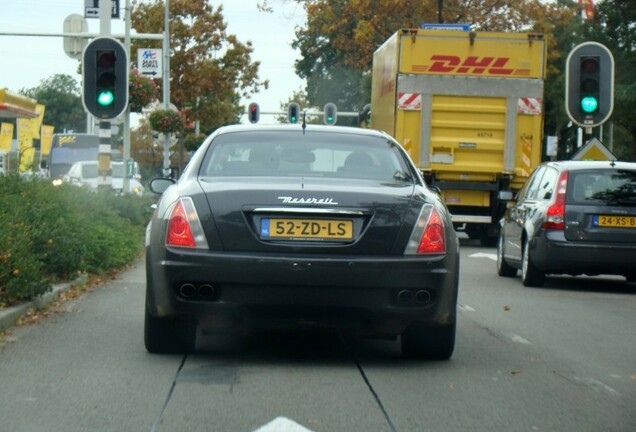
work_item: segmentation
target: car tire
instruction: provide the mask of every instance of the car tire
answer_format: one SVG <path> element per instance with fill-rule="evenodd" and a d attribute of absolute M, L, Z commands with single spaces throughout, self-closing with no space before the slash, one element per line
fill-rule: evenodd
<path fill-rule="evenodd" d="M 412 358 L 432 360 L 448 360 L 452 355 L 454 350 L 456 333 L 456 320 L 452 324 L 443 326 L 431 326 L 418 323 L 410 325 L 402 335 L 401 340 L 402 352 L 405 357 Z"/>
<path fill-rule="evenodd" d="M 499 276 L 506 277 L 516 277 L 517 269 L 511 266 L 505 261 L 504 254 L 504 244 L 503 235 L 500 231 L 500 233 L 497 245 L 497 272 Z"/>
<path fill-rule="evenodd" d="M 542 287 L 545 281 L 545 274 L 536 268 L 530 256 L 529 249 L 529 240 L 525 238 L 523 247 L 522 266 L 521 276 L 522 282 L 524 286 L 533 287 Z"/>
<path fill-rule="evenodd" d="M 148 352 L 156 354 L 181 354 L 190 353 L 194 351 L 196 339 L 196 321 L 184 318 L 161 318 L 152 316 L 146 305 L 145 312 L 145 317 L 144 338 L 145 346 Z"/>

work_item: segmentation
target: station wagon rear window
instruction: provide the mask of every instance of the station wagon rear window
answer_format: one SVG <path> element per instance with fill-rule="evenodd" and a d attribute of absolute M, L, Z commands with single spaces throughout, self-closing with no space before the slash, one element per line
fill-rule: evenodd
<path fill-rule="evenodd" d="M 568 203 L 577 204 L 587 204 L 613 206 L 636 206 L 636 171 L 624 170 L 608 169 L 606 170 L 597 170 L 571 171 L 568 180 L 569 187 L 568 198 Z"/>

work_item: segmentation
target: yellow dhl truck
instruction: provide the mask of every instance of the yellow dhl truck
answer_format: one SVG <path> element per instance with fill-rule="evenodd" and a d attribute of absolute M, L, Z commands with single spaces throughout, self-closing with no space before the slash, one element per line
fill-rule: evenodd
<path fill-rule="evenodd" d="M 385 131 L 395 137 L 409 153 L 422 172 L 428 185 L 437 187 L 452 214 L 456 229 L 463 230 L 472 238 L 479 238 L 483 245 L 494 245 L 497 239 L 498 222 L 505 209 L 505 200 L 517 191 L 534 168 L 541 162 L 543 121 L 543 93 L 546 68 L 546 42 L 541 34 L 481 32 L 447 30 L 403 29 L 394 34 L 375 51 L 373 59 L 371 109 L 371 127 Z"/>

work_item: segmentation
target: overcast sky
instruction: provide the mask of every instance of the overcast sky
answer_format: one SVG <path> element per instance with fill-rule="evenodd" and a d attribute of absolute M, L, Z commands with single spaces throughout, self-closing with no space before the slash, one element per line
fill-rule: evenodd
<path fill-rule="evenodd" d="M 261 80 L 269 79 L 269 89 L 261 92 L 243 103 L 247 105 L 251 101 L 259 103 L 262 111 L 277 111 L 281 101 L 286 101 L 292 93 L 304 87 L 304 83 L 294 74 L 293 63 L 300 56 L 291 47 L 295 27 L 306 23 L 303 7 L 289 0 L 276 0 L 269 2 L 274 8 L 274 13 L 259 12 L 256 7 L 257 0 L 210 0 L 214 7 L 223 3 L 223 14 L 228 25 L 228 33 L 236 35 L 241 42 L 252 41 L 254 48 L 252 59 L 261 62 L 259 76 Z M 0 35 L 0 88 L 6 88 L 13 92 L 38 86 L 41 81 L 57 74 L 69 74 L 81 82 L 81 77 L 77 74 L 79 62 L 65 55 L 62 37 L 20 36 L 10 36 Z M 76 14 L 84 16 L 86 0 L 0 0 L 0 33 L 62 33 L 64 21 L 69 15 Z M 113 19 L 111 25 L 112 34 L 124 34 L 124 23 L 122 19 Z M 89 32 L 99 33 L 99 19 L 87 19 Z M 261 122 L 273 122 L 273 116 L 261 116 Z M 126 0 L 120 0 L 120 7 L 124 7 Z M 136 60 L 136 52 L 131 55 Z"/>

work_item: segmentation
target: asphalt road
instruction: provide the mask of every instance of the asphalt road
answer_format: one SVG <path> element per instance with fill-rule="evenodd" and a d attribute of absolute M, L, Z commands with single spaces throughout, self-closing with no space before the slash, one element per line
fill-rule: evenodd
<path fill-rule="evenodd" d="M 347 340 L 336 335 L 261 335 L 251 339 L 199 337 L 197 354 L 186 356 L 160 356 L 147 354 L 143 345 L 143 316 L 144 280 L 143 261 L 114 280 L 64 306 L 65 312 L 54 314 L 34 326 L 14 328 L 0 344 L 0 431 L 14 432 L 63 431 L 257 431 L 261 432 L 354 431 L 604 431 L 636 431 L 636 286 L 615 278 L 550 278 L 544 289 L 524 288 L 519 279 L 500 278 L 495 274 L 494 249 L 485 249 L 466 241 L 462 245 L 460 308 L 457 345 L 453 358 L 447 362 L 420 362 L 401 359 L 398 341 Z"/>

